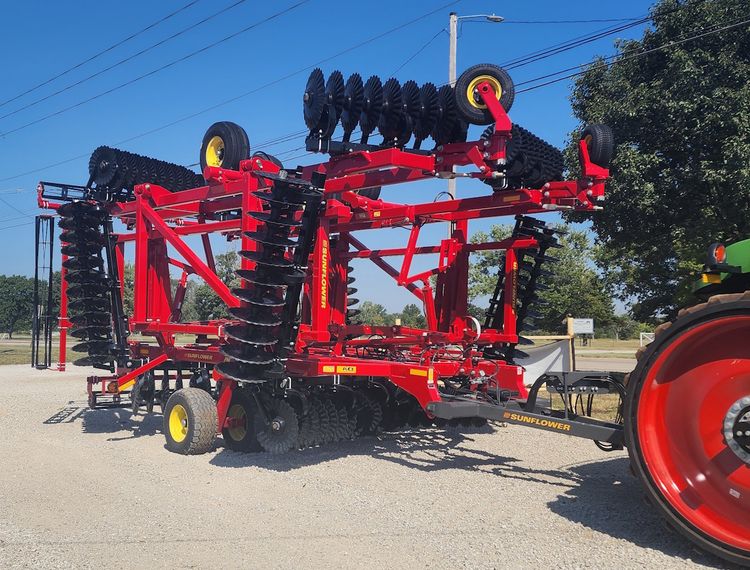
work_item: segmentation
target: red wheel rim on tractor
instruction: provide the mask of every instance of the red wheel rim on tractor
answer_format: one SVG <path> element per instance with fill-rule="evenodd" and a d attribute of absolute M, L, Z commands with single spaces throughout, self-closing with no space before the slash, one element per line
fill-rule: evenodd
<path fill-rule="evenodd" d="M 645 373 L 637 403 L 637 439 L 645 467 L 657 490 L 681 519 L 713 541 L 744 551 L 750 551 L 750 463 L 727 445 L 724 433 L 724 427 L 728 412 L 739 401 L 750 396 L 750 315 L 731 315 L 705 321 L 675 337 L 663 350 Z"/>

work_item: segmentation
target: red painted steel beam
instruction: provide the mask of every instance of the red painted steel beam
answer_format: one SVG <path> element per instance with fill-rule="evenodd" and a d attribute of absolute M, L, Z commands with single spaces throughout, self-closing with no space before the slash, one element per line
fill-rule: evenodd
<path fill-rule="evenodd" d="M 197 256 L 188 245 L 183 242 L 180 238 L 158 215 L 149 205 L 142 201 L 141 209 L 143 214 L 154 227 L 180 254 L 191 266 L 195 271 L 217 294 L 229 307 L 236 307 L 240 306 L 239 300 L 233 295 L 229 289 L 209 267 L 206 263 Z"/>
<path fill-rule="evenodd" d="M 156 367 L 169 359 L 167 354 L 163 353 L 141 366 L 124 375 L 119 377 L 117 381 L 118 392 L 122 392 L 130 388 L 135 382 L 140 375 Z"/>

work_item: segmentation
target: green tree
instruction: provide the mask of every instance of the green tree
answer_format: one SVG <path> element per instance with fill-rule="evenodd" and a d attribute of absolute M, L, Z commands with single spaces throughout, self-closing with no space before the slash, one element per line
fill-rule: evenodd
<path fill-rule="evenodd" d="M 422 310 L 417 305 L 412 303 L 405 306 L 400 315 L 401 324 L 405 326 L 417 328 L 426 328 L 426 320 Z"/>
<path fill-rule="evenodd" d="M 362 312 L 352 319 L 354 323 L 373 325 L 377 326 L 392 325 L 395 321 L 395 316 L 388 313 L 383 305 L 369 301 L 364 301 L 357 308 Z"/>
<path fill-rule="evenodd" d="M 134 308 L 134 298 L 135 278 L 134 265 L 130 263 L 125 263 L 122 279 L 123 281 L 123 307 L 126 315 L 132 315 Z"/>
<path fill-rule="evenodd" d="M 13 333 L 23 329 L 30 329 L 34 310 L 34 279 L 18 275 L 6 276 L 0 274 L 0 332 L 7 333 L 11 339 Z"/>
<path fill-rule="evenodd" d="M 228 316 L 227 307 L 223 300 L 207 285 L 202 283 L 196 287 L 194 296 L 191 300 L 193 305 L 187 308 L 191 312 L 197 317 L 197 320 L 209 320 L 213 319 L 224 318 Z"/>
<path fill-rule="evenodd" d="M 52 302 L 47 313 L 53 317 L 51 324 L 53 329 L 57 327 L 60 307 L 61 285 L 61 273 L 60 270 L 53 272 L 52 281 Z M 47 282 L 48 274 L 40 275 L 39 290 L 40 312 L 43 312 L 47 302 Z M 33 307 L 32 314 L 33 316 Z M 33 287 L 33 279 L 32 284 Z"/>
<path fill-rule="evenodd" d="M 543 267 L 552 274 L 539 280 L 541 286 L 537 296 L 545 303 L 538 303 L 531 308 L 542 316 L 534 323 L 536 328 L 551 332 L 564 332 L 565 327 L 563 321 L 567 315 L 584 318 L 594 318 L 597 329 L 610 325 L 614 318 L 613 304 L 603 281 L 595 269 L 592 261 L 595 251 L 585 231 L 562 227 L 568 232 L 560 238 L 561 249 L 548 250 L 548 254 L 558 259 L 558 263 L 548 263 Z M 470 266 L 469 285 L 470 299 L 478 305 L 485 305 L 478 299 L 491 295 L 494 291 L 501 262 L 502 251 L 486 251 L 475 255 Z M 510 226 L 493 226 L 490 231 L 491 237 L 481 231 L 475 234 L 471 241 L 481 242 L 506 238 L 511 232 Z"/>
<path fill-rule="evenodd" d="M 215 256 L 215 263 L 217 275 L 226 284 L 230 286 L 239 286 L 240 278 L 236 275 L 236 271 L 240 266 L 240 258 L 237 252 L 233 251 L 229 251 Z"/>
<path fill-rule="evenodd" d="M 183 307 L 183 320 L 195 319 L 200 320 L 207 320 L 228 317 L 227 307 L 224 301 L 205 283 L 201 283 L 193 288 L 188 289 Z M 239 286 L 240 281 L 235 272 L 240 264 L 239 255 L 232 250 L 215 256 L 216 273 L 224 283 L 231 287 Z"/>
<path fill-rule="evenodd" d="M 576 81 L 572 95 L 572 109 L 582 125 L 601 122 L 612 126 L 617 144 L 604 211 L 589 216 L 602 246 L 598 261 L 620 298 L 634 302 L 632 311 L 637 320 L 671 317 L 680 306 L 690 302 L 690 285 L 710 242 L 738 240 L 750 236 L 750 27 L 745 25 L 715 33 L 606 66 L 597 58 Z M 662 0 L 652 8 L 653 24 L 638 41 L 618 41 L 617 52 L 624 55 L 641 53 L 739 21 L 748 14 L 747 0 Z M 581 215 L 569 215 L 570 220 L 581 220 Z"/>

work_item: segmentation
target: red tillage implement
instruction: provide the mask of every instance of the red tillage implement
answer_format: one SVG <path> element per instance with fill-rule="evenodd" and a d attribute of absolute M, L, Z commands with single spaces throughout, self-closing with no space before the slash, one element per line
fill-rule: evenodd
<path fill-rule="evenodd" d="M 562 153 L 509 120 L 507 113 L 513 101 L 513 83 L 503 69 L 481 64 L 464 72 L 454 87 L 360 78 L 356 73 L 346 83 L 337 71 L 326 82 L 320 69 L 311 74 L 303 97 L 308 151 L 329 153 L 328 162 L 290 169 L 265 153 L 250 154 L 247 134 L 234 123 L 216 123 L 205 135 L 201 151 L 202 177 L 180 166 L 101 146 L 91 157 L 89 182 L 83 186 L 40 183 L 39 205 L 59 213 L 63 259 L 62 346 L 67 332 L 79 340 L 72 349 L 86 354 L 75 363 L 107 370 L 107 374 L 88 378 L 90 406 L 120 405 L 125 394 L 135 410 L 161 403 L 167 448 L 180 454 L 210 451 L 219 432 L 230 450 L 283 452 L 406 426 L 479 425 L 493 419 L 593 439 L 604 450 L 628 448 L 649 493 L 676 528 L 704 547 L 733 561 L 749 561 L 750 449 L 722 444 L 722 436 L 681 432 L 679 438 L 690 437 L 691 461 L 682 461 L 654 425 L 659 414 L 672 414 L 670 397 L 683 402 L 684 395 L 658 387 L 676 368 L 656 359 L 668 376 L 655 378 L 643 363 L 626 384 L 618 374 L 547 372 L 526 389 L 523 369 L 517 362 L 522 329 L 530 327 L 549 251 L 557 247 L 557 231 L 528 214 L 565 210 L 592 211 L 601 207 L 613 145 L 611 130 L 600 124 L 586 128 L 578 144 L 580 176 L 564 181 Z M 424 327 L 366 324 L 358 314 L 351 260 L 368 260 L 416 297 L 424 310 Z M 401 184 L 405 201 L 413 181 L 454 177 L 475 178 L 487 184 L 485 196 L 423 201 L 421 188 L 410 193 L 416 199 L 398 203 L 380 200 L 380 187 Z M 468 279 L 471 254 L 491 250 L 502 251 L 496 287 L 482 323 L 468 313 Z M 182 307 L 189 277 L 201 278 L 225 304 L 229 317 L 200 322 L 183 322 Z M 715 431 L 750 414 L 750 386 L 747 369 L 720 369 L 740 387 L 712 404 L 719 414 Z M 241 263 L 234 283 L 227 285 L 217 274 L 209 234 L 239 240 Z M 515 227 L 509 239 L 480 243 L 469 241 L 469 220 L 515 215 Z M 590 415 L 594 395 L 616 393 L 625 403 L 614 422 L 596 420 Z M 409 237 L 403 247 L 377 248 L 377 230 L 407 228 Z M 450 235 L 433 245 L 417 245 L 423 226 L 450 223 Z M 125 312 L 125 259 L 133 259 L 132 311 Z M 537 403 L 540 389 L 559 394 L 566 405 L 556 410 Z M 467 141 L 468 123 L 491 125 L 478 140 Z M 438 259 L 430 270 L 414 270 L 415 255 Z M 201 236 L 201 252 L 190 246 L 188 236 Z M 701 437 L 708 437 L 716 462 L 701 445 Z M 376 145 L 368 141 L 376 128 L 384 140 Z M 436 144 L 430 151 L 420 148 L 429 135 Z M 344 131 L 340 141 L 331 140 L 339 122 Z M 741 306 L 742 324 L 747 322 L 750 307 Z M 362 134 L 359 142 L 350 141 L 357 126 Z"/>

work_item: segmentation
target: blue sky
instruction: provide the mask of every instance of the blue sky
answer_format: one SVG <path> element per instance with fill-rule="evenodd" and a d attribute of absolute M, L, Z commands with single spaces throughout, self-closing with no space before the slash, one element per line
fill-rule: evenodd
<path fill-rule="evenodd" d="M 226 42 L 51 118 L 36 121 L 109 90 L 267 18 L 301 0 L 275 2 L 200 1 L 135 38 L 37 90 L 0 107 L 0 161 L 0 227 L 2 274 L 33 274 L 33 215 L 37 214 L 34 190 L 39 179 L 84 184 L 87 178 L 88 156 L 98 145 L 106 144 L 185 165 L 196 163 L 204 130 L 215 121 L 232 120 L 247 129 L 252 146 L 303 130 L 301 96 L 309 66 L 436 9 L 435 14 L 321 64 L 325 75 L 338 68 L 345 74 L 378 75 L 384 80 L 397 71 L 397 79 L 440 84 L 447 80 L 448 35 L 439 31 L 447 27 L 450 10 L 460 14 L 497 13 L 508 20 L 500 24 L 464 22 L 458 44 L 458 72 L 475 63 L 501 63 L 551 45 L 607 27 L 614 23 L 529 24 L 512 21 L 581 20 L 639 17 L 647 13 L 651 2 L 638 0 L 625 3 L 583 1 L 563 3 L 550 0 L 510 3 L 473 0 L 433 2 L 331 2 L 311 0 Z M 86 0 L 73 3 L 36 1 L 4 4 L 4 40 L 6 47 L 2 63 L 4 80 L 0 85 L 1 103 L 82 61 L 187 4 L 188 0 L 119 2 Z M 575 125 L 569 102 L 570 83 L 566 81 L 517 96 L 510 118 L 559 147 Z M 612 54 L 614 38 L 640 37 L 644 26 L 640 26 L 511 71 L 516 83 L 591 60 L 592 56 Z M 390 310 L 398 310 L 413 298 L 361 262 L 357 267 L 359 297 L 382 303 Z M 410 202 L 431 201 L 446 183 L 431 181 L 385 190 L 383 198 Z M 237 2 L 234 7 L 187 32 L 111 70 L 38 103 L 32 103 L 104 69 Z M 291 166 L 322 161 L 323 156 L 301 156 L 302 136 L 261 149 L 291 160 Z M 405 229 L 362 233 L 362 240 L 379 248 L 405 244 Z M 478 181 L 458 181 L 459 196 L 478 195 L 488 190 Z M 444 227 L 425 230 L 422 243 L 433 242 L 444 235 Z M 473 222 L 471 231 L 486 229 L 489 222 Z M 215 240 L 219 252 L 227 245 Z"/>

